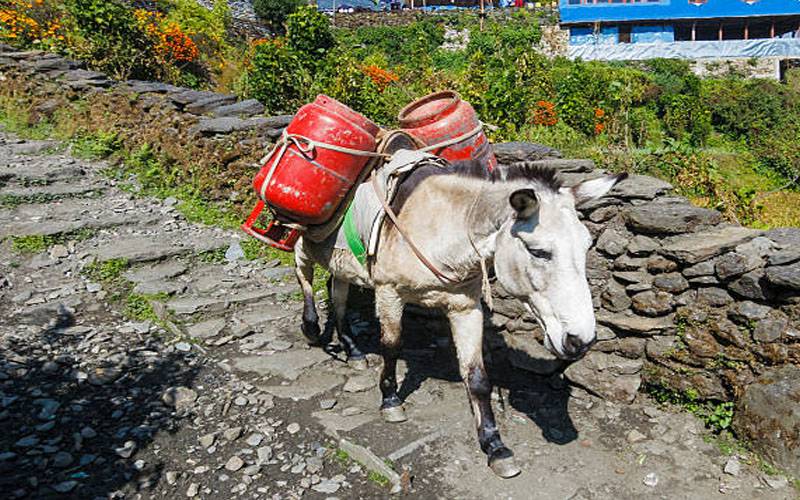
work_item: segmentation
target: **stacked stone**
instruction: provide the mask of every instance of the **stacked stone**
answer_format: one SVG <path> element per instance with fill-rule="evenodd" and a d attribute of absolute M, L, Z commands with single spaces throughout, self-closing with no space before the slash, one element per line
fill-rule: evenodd
<path fill-rule="evenodd" d="M 647 176 L 631 176 L 606 197 L 581 208 L 581 217 L 596 241 L 587 256 L 587 271 L 598 322 L 598 343 L 585 359 L 566 368 L 565 375 L 570 382 L 607 399 L 632 402 L 643 383 L 683 393 L 694 393 L 701 399 L 724 401 L 740 400 L 736 422 L 741 434 L 764 440 L 758 423 L 772 416 L 776 427 L 795 434 L 800 430 L 800 413 L 776 416 L 770 407 L 800 407 L 800 324 L 800 229 L 788 228 L 760 231 L 726 223 L 719 212 L 693 206 L 687 199 L 673 195 L 670 184 Z M 494 346 L 504 348 L 492 355 L 506 357 L 512 365 L 543 375 L 554 374 L 565 366 L 541 347 L 541 333 L 534 319 L 523 310 L 521 304 L 497 287 L 491 323 L 498 331 Z M 582 162 L 543 158 L 540 151 L 513 146 L 521 154 L 505 155 L 506 145 L 499 145 L 501 162 L 532 160 L 559 168 L 568 185 L 600 174 Z M 776 457 L 776 462 L 791 467 L 793 462 Z"/>

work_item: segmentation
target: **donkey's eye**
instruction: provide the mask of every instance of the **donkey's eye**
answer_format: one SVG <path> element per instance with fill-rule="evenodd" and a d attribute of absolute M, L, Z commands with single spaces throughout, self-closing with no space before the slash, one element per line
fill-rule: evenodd
<path fill-rule="evenodd" d="M 546 250 L 534 248 L 528 248 L 528 253 L 535 258 L 547 260 L 552 260 L 552 253 Z"/>

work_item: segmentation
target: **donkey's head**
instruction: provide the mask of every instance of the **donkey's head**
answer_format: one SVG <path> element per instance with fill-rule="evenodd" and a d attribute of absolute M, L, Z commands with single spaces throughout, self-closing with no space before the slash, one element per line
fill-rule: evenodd
<path fill-rule="evenodd" d="M 586 255 L 592 243 L 590 233 L 578 218 L 576 206 L 605 194 L 617 183 L 625 178 L 626 174 L 607 176 L 587 181 L 570 188 L 562 187 L 551 171 L 532 172 L 528 167 L 519 167 L 528 170 L 528 181 L 510 192 L 508 202 L 512 209 L 512 217 L 504 223 L 497 237 L 494 264 L 498 280 L 507 291 L 522 301 L 530 310 L 544 330 L 546 348 L 561 359 L 578 359 L 589 349 L 596 339 L 594 310 L 585 271 Z"/>

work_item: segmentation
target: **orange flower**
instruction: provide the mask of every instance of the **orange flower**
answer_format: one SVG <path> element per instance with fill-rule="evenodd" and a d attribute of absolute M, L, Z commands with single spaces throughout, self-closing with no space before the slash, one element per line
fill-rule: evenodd
<path fill-rule="evenodd" d="M 534 125 L 549 126 L 554 126 L 558 121 L 554 103 L 544 100 L 537 101 L 537 102 L 533 112 L 532 120 Z"/>
<path fill-rule="evenodd" d="M 595 113 L 595 117 L 599 119 L 599 118 L 603 118 L 605 115 L 605 111 L 600 108 L 595 108 L 594 113 Z"/>
<path fill-rule="evenodd" d="M 399 76 L 389 70 L 385 70 L 375 65 L 363 65 L 361 68 L 362 72 L 372 80 L 378 88 L 379 92 L 383 92 L 390 84 L 399 80 Z"/>

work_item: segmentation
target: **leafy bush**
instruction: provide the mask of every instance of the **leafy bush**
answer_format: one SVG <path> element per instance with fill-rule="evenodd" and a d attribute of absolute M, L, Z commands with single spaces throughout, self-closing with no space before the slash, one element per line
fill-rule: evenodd
<path fill-rule="evenodd" d="M 239 92 L 245 97 L 259 99 L 266 107 L 268 112 L 272 113 L 293 112 L 305 99 L 309 76 L 301 59 L 292 51 L 288 49 L 282 39 L 277 39 L 270 41 L 261 41 L 254 46 L 245 71 L 240 82 Z"/>
<path fill-rule="evenodd" d="M 132 10 L 118 0 L 67 0 L 66 7 L 71 17 L 75 33 L 79 38 L 69 50 L 73 55 L 85 60 L 91 65 L 119 79 L 134 78 L 149 79 L 156 78 L 159 73 L 153 44 L 147 33 L 138 24 Z"/>
<path fill-rule="evenodd" d="M 303 0 L 253 0 L 252 4 L 256 15 L 260 18 L 276 33 L 284 33 L 284 28 L 283 26 L 289 15 L 293 13 L 299 6 L 303 4 Z"/>
<path fill-rule="evenodd" d="M 319 12 L 316 7 L 307 5 L 299 8 L 293 13 L 289 15 L 286 21 L 286 35 L 287 45 L 306 65 L 318 66 L 328 52 L 335 46 L 336 42 L 327 16 Z"/>

